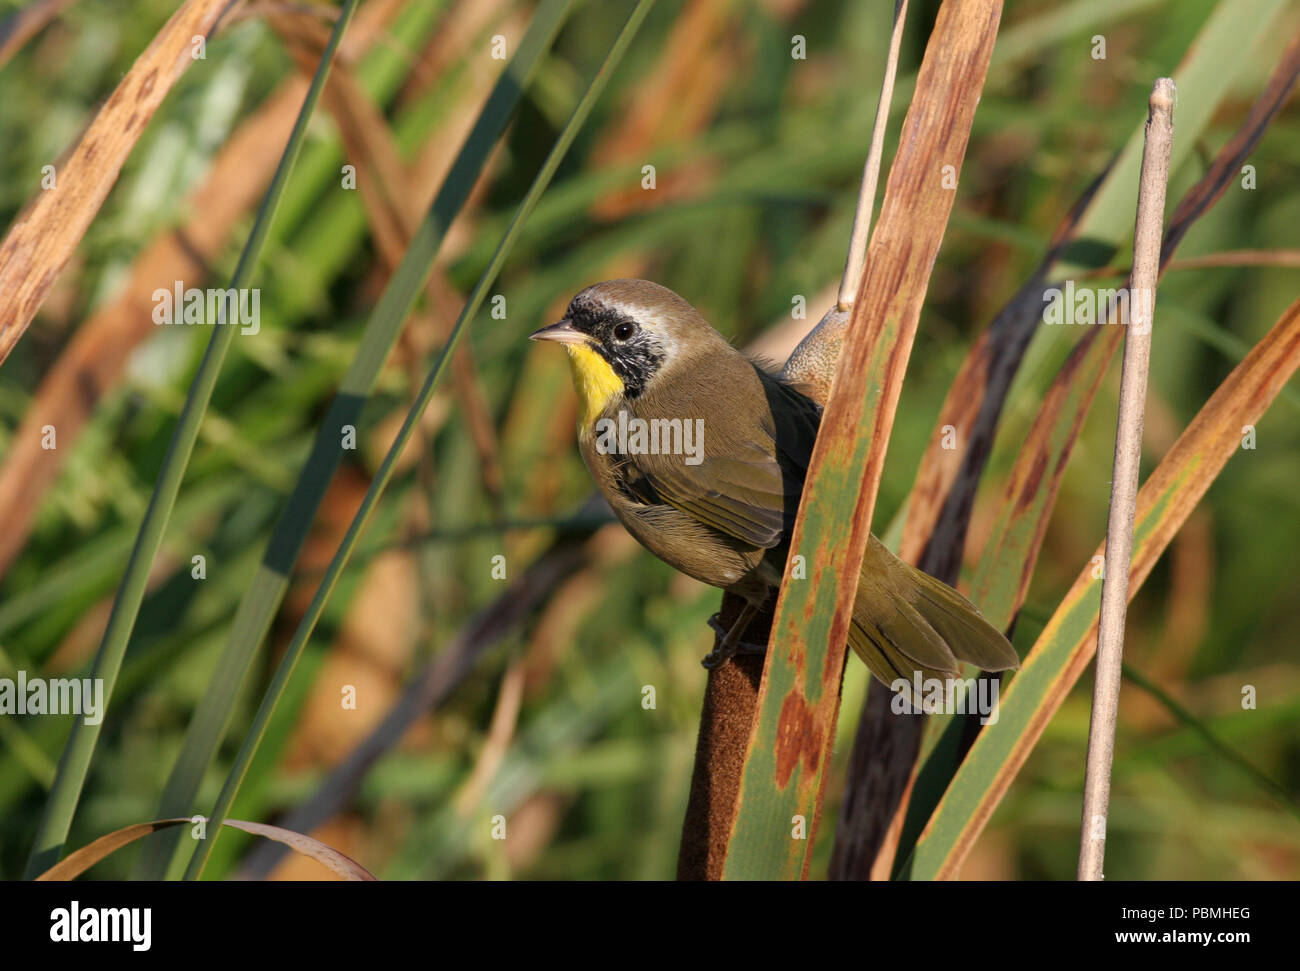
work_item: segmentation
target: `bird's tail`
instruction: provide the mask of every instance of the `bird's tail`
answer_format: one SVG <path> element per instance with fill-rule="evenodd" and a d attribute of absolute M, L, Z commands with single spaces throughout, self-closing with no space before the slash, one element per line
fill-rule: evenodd
<path fill-rule="evenodd" d="M 899 560 L 872 535 L 865 557 L 849 634 L 849 644 L 878 679 L 890 686 L 900 678 L 912 685 L 918 671 L 923 679 L 960 678 L 962 661 L 989 672 L 1017 668 L 1020 661 L 1008 639 L 981 615 L 974 605 L 951 587 Z"/>

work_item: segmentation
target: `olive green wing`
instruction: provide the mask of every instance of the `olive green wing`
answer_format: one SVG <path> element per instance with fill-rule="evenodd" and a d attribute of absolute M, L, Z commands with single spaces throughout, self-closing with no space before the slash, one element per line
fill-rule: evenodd
<path fill-rule="evenodd" d="M 636 471 L 630 478 L 643 500 L 668 504 L 709 527 L 754 547 L 772 548 L 780 543 L 785 531 L 787 508 L 797 509 L 799 495 L 797 486 L 791 492 L 783 477 L 780 466 L 771 455 L 764 456 L 755 449 L 743 449 L 742 454 L 705 459 L 696 465 L 686 465 L 680 456 L 637 455 L 629 458 Z"/>
<path fill-rule="evenodd" d="M 819 411 L 813 402 L 755 367 L 762 380 L 762 393 L 752 396 L 744 422 L 733 420 L 721 425 L 704 418 L 702 455 L 696 464 L 683 455 L 627 455 L 627 479 L 645 500 L 667 503 L 705 525 L 754 547 L 771 548 L 779 545 L 793 524 L 817 428 Z"/>

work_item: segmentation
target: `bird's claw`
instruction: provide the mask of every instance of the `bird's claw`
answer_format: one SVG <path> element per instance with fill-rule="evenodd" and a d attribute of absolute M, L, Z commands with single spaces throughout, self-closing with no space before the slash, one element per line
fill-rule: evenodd
<path fill-rule="evenodd" d="M 729 631 L 721 625 L 719 612 L 708 619 L 709 626 L 722 638 L 722 642 L 701 661 L 702 666 L 709 670 L 713 670 L 737 654 L 748 654 L 765 655 L 766 645 L 740 640 L 739 623 Z"/>

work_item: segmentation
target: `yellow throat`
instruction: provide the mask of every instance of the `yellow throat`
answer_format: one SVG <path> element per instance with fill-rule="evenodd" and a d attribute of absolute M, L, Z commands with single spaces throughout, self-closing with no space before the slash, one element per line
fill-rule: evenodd
<path fill-rule="evenodd" d="M 589 434 L 596 420 L 613 398 L 623 393 L 624 384 L 605 359 L 585 344 L 571 344 L 565 345 L 582 409 L 579 421 L 580 434 Z"/>

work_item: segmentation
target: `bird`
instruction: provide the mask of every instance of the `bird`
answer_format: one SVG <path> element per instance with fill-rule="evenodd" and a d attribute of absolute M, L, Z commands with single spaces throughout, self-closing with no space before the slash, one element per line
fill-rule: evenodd
<path fill-rule="evenodd" d="M 646 280 L 614 279 L 588 286 L 572 298 L 561 321 L 533 332 L 530 339 L 558 343 L 566 350 L 579 403 L 578 444 L 585 465 L 619 521 L 639 543 L 680 572 L 743 597 L 746 605 L 726 632 L 713 620 L 723 639 L 702 663 L 712 669 L 740 651 L 763 651 L 763 646 L 744 643 L 742 635 L 755 614 L 781 584 L 790 552 L 790 539 L 821 418 L 821 407 L 803 392 L 733 346 L 688 302 L 670 289 Z M 873 534 L 869 537 L 853 608 L 847 642 L 873 675 L 887 686 L 960 677 L 962 661 L 991 672 L 1017 668 L 1020 660 L 1007 638 L 955 589 L 900 560 Z"/>

